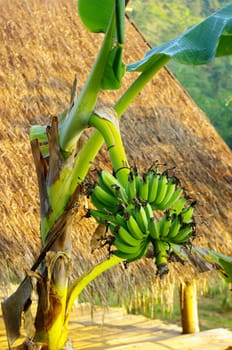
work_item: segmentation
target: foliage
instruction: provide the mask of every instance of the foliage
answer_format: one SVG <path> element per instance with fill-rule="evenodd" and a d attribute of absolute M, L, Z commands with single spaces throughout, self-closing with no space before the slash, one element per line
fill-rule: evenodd
<path fill-rule="evenodd" d="M 230 57 L 225 57 L 220 60 L 201 67 L 194 67 L 180 65 L 173 61 L 169 62 L 168 66 L 177 78 L 189 92 L 193 99 L 198 104 L 211 120 L 213 124 L 230 147 L 232 147 L 232 109 L 230 104 L 228 104 L 231 94 L 231 79 L 228 79 L 228 71 L 231 71 L 231 67 L 232 61 Z M 130 5 L 131 9 L 130 16 L 143 33 L 152 46 L 157 45 L 170 39 L 198 22 L 219 8 L 229 3 L 231 3 L 227 0 L 223 0 L 207 1 L 203 0 L 193 1 L 176 1 L 170 0 L 164 3 L 161 1 L 153 1 L 149 0 L 145 1 L 131 0 Z M 201 76 L 200 85 L 199 82 L 199 76 Z"/>
<path fill-rule="evenodd" d="M 201 65 L 209 63 L 216 57 L 226 56 L 231 55 L 232 51 L 231 47 L 232 35 L 232 21 L 230 17 L 228 17 L 228 13 L 232 11 L 232 4 L 230 4 L 216 12 L 200 23 L 188 29 L 188 30 L 174 38 L 146 52 L 145 57 L 139 61 L 129 65 L 129 71 L 144 71 L 154 64 L 160 57 L 165 56 L 170 59 L 172 58 L 178 62 L 185 64 Z"/>
<path fill-rule="evenodd" d="M 230 57 L 223 57 L 220 61 L 216 61 L 211 63 L 206 66 L 199 66 L 195 67 L 187 66 L 181 66 L 171 61 L 168 66 L 178 79 L 186 88 L 194 100 L 210 119 L 215 128 L 231 149 L 232 147 L 232 106 L 230 102 L 231 94 L 231 88 L 232 86 L 230 77 L 228 80 L 228 74 L 231 70 L 232 65 L 232 61 Z M 199 85 L 199 76 L 201 76 L 201 80 Z"/>

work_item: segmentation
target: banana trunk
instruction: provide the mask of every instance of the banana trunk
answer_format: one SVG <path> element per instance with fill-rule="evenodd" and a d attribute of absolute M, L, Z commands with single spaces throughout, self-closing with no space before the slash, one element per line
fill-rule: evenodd
<path fill-rule="evenodd" d="M 61 234 L 59 239 L 54 244 L 48 252 L 40 270 L 40 278 L 37 283 L 38 299 L 38 303 L 37 312 L 35 320 L 35 328 L 36 330 L 34 338 L 35 342 L 43 343 L 48 345 L 49 350 L 59 350 L 64 346 L 67 340 L 67 329 L 64 328 L 66 309 L 70 263 L 70 258 L 71 248 L 70 244 L 71 230 L 71 218 L 69 217 Z"/>
<path fill-rule="evenodd" d="M 79 193 L 79 186 L 72 194 L 69 189 L 69 183 L 72 178 L 72 168 L 67 160 L 65 160 L 60 150 L 58 136 L 58 126 L 57 119 L 53 117 L 51 129 L 47 129 L 49 148 L 49 159 L 45 159 L 41 157 L 39 145 L 37 141 L 32 141 L 32 149 L 37 172 L 40 196 L 41 238 L 43 248 L 49 247 L 46 251 L 45 257 L 40 265 L 39 274 L 37 274 L 37 286 L 38 300 L 37 311 L 35 319 L 35 333 L 33 340 L 35 343 L 44 344 L 45 348 L 52 350 L 59 350 L 63 348 L 67 340 L 67 330 L 64 326 L 65 322 L 67 301 L 68 287 L 70 268 L 71 246 L 71 228 L 74 205 L 78 199 Z"/>
<path fill-rule="evenodd" d="M 197 290 L 195 280 L 191 281 L 186 281 L 181 283 L 180 286 L 180 302 L 181 312 L 182 330 L 183 334 L 195 333 L 199 332 L 198 310 L 197 305 Z"/>

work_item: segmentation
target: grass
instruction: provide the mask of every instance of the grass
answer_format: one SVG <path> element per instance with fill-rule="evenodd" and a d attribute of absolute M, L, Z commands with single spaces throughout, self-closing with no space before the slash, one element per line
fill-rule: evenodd
<path fill-rule="evenodd" d="M 199 300 L 199 315 L 200 329 L 203 330 L 215 328 L 219 328 L 223 327 L 232 330 L 232 314 L 231 295 L 228 300 L 225 304 L 225 295 L 216 295 L 212 297 L 203 296 Z"/>
<path fill-rule="evenodd" d="M 201 331 L 216 328 L 227 328 L 232 330 L 232 292 L 230 284 L 225 284 L 222 280 L 217 280 L 213 286 L 209 286 L 207 291 L 202 295 L 198 295 L 198 307 L 199 325 Z M 135 314 L 142 314 L 150 318 L 158 319 L 179 325 L 181 325 L 181 319 L 179 303 L 179 299 L 178 288 L 175 289 L 174 296 L 174 303 L 171 308 L 167 305 L 155 303 L 151 309 L 152 302 L 148 299 L 136 307 L 135 303 L 130 310 L 128 307 L 128 312 Z M 152 308 L 152 314 L 150 313 Z"/>

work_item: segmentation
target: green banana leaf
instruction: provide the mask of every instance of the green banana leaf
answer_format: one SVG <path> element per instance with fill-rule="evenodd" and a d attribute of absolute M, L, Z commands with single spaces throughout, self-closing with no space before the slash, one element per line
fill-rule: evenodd
<path fill-rule="evenodd" d="M 190 64 L 197 65 L 206 64 L 211 61 L 216 57 L 231 55 L 232 53 L 232 2 L 207 18 L 199 24 L 194 26 L 177 37 L 150 50 L 146 53 L 144 58 L 127 66 L 127 71 L 145 71 L 153 66 L 162 56 L 166 56 L 183 64 Z"/>
<path fill-rule="evenodd" d="M 99 33 L 99 32 L 106 33 L 109 22 L 112 15 L 115 14 L 115 41 L 114 45 L 108 55 L 103 76 L 101 83 L 101 89 L 107 89 L 112 90 L 120 88 L 122 83 L 122 79 L 125 72 L 125 66 L 122 61 L 124 37 L 125 27 L 124 29 L 125 6 L 125 0 L 78 0 L 78 9 L 79 15 L 83 23 L 88 29 L 90 32 Z"/>
<path fill-rule="evenodd" d="M 216 270 L 225 280 L 227 282 L 232 282 L 232 257 L 227 256 L 209 249 L 196 246 L 192 246 L 191 249 L 188 249 L 183 246 L 177 245 L 172 245 L 172 250 L 179 258 L 182 262 L 186 262 L 193 266 L 200 272 L 204 272 L 212 270 Z"/>
<path fill-rule="evenodd" d="M 114 4 L 114 0 L 78 0 L 78 12 L 81 19 L 83 23 L 88 29 L 88 30 L 92 32 L 97 33 L 101 32 L 106 33 L 107 28 L 112 14 L 113 12 Z"/>

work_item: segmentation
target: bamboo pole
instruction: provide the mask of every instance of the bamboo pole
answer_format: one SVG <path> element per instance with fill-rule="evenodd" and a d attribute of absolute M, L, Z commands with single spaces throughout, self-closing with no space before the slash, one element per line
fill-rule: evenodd
<path fill-rule="evenodd" d="M 182 332 L 184 334 L 195 333 L 199 332 L 198 310 L 197 301 L 197 289 L 195 280 L 191 280 L 193 281 L 187 281 L 181 282 L 180 287 L 180 304 L 181 312 Z"/>

